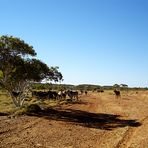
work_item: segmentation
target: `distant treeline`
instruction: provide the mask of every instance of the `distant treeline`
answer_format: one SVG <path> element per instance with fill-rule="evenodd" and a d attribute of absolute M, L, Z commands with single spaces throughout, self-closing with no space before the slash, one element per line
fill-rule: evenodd
<path fill-rule="evenodd" d="M 43 83 L 33 83 L 31 88 L 33 89 L 40 90 L 78 90 L 82 91 L 80 90 L 86 91 L 84 90 L 89 91 L 107 90 L 114 90 L 116 88 L 113 84 L 113 86 L 102 86 L 98 85 L 86 84 L 77 85 L 63 84 L 59 84 Z M 118 87 L 118 89 L 123 90 L 136 90 L 134 91 L 138 90 L 136 91 L 141 90 L 148 90 L 148 88 L 146 87 Z M 2 89 L 1 86 L 0 89 Z"/>
<path fill-rule="evenodd" d="M 97 85 L 85 84 L 77 85 L 63 84 L 59 84 L 43 83 L 34 83 L 33 85 L 32 83 L 32 88 L 35 89 L 39 90 L 43 89 L 54 90 L 81 90 L 79 91 L 83 90 L 86 91 L 84 90 L 90 91 L 105 90 L 114 90 L 115 88 L 115 86 L 103 86 Z M 148 89 L 146 86 L 145 88 L 139 87 L 121 87 L 118 89 L 123 90 L 148 90 Z"/>

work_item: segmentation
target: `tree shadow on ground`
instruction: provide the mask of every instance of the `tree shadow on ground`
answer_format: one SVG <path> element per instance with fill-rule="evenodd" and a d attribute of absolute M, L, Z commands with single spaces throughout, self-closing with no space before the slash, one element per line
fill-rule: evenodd
<path fill-rule="evenodd" d="M 49 108 L 37 114 L 33 113 L 29 113 L 28 115 L 33 116 L 43 117 L 44 118 L 50 120 L 62 121 L 85 127 L 98 129 L 107 130 L 112 130 L 116 128 L 127 127 L 125 126 L 137 127 L 141 125 L 141 123 L 135 120 L 127 120 L 121 119 L 121 116 L 119 115 L 108 114 L 100 113 L 92 113 L 84 111 L 78 110 L 68 109 L 64 110 L 58 109 L 53 109 Z"/>
<path fill-rule="evenodd" d="M 10 114 L 6 113 L 0 112 L 0 116 L 8 116 Z"/>

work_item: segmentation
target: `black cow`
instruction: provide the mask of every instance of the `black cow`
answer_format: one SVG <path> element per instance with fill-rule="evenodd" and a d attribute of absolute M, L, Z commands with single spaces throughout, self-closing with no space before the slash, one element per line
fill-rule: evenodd
<path fill-rule="evenodd" d="M 43 91 L 33 91 L 32 94 L 32 96 L 34 96 L 38 98 L 39 99 L 57 99 L 58 95 L 57 92 L 53 91 L 41 92 Z"/>
<path fill-rule="evenodd" d="M 83 95 L 84 91 L 82 90 L 80 90 L 81 95 Z"/>
<path fill-rule="evenodd" d="M 89 92 L 85 91 L 85 95 L 89 94 L 87 93 Z"/>
<path fill-rule="evenodd" d="M 48 98 L 48 92 L 36 91 L 35 93 L 34 91 L 35 96 L 39 99 L 44 99 Z"/>
<path fill-rule="evenodd" d="M 117 98 L 121 97 L 120 91 L 118 90 L 114 90 L 114 92 Z"/>
<path fill-rule="evenodd" d="M 72 91 L 68 90 L 67 93 L 67 94 L 70 98 L 72 100 L 73 99 L 77 99 L 78 101 L 78 91 Z"/>
<path fill-rule="evenodd" d="M 51 98 L 56 99 L 58 98 L 58 93 L 55 91 L 51 91 L 47 92 L 51 95 L 50 96 L 49 98 L 53 99 Z"/>

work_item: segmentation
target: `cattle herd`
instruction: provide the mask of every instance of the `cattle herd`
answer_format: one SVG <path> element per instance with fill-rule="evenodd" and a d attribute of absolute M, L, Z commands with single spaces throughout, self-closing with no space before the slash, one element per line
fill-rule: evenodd
<path fill-rule="evenodd" d="M 54 91 L 45 91 L 47 92 L 41 91 L 32 91 L 32 95 L 33 97 L 37 97 L 39 99 L 66 99 L 66 96 L 70 97 L 68 98 L 72 100 L 73 99 L 78 100 L 78 91 L 66 90 L 68 91 L 58 91 L 60 92 Z"/>
<path fill-rule="evenodd" d="M 88 94 L 88 91 L 84 90 L 86 91 L 83 90 L 79 91 L 75 90 L 57 91 L 42 91 L 32 90 L 32 97 L 34 97 L 38 99 L 52 99 L 59 100 L 69 98 L 71 100 L 78 100 L 79 98 L 79 94 L 81 95 L 85 94 L 83 95 L 86 95 Z M 114 92 L 116 98 L 122 97 L 121 96 L 120 90 L 115 89 Z M 12 93 L 14 97 L 18 97 L 19 96 L 21 92 L 17 92 L 13 91 Z M 103 90 L 97 90 L 97 92 L 102 93 L 105 91 Z"/>

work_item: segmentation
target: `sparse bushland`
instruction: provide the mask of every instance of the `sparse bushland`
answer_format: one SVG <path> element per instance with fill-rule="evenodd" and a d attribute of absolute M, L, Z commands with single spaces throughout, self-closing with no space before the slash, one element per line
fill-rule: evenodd
<path fill-rule="evenodd" d="M 19 115 L 25 114 L 31 112 L 36 112 L 36 109 L 38 110 L 40 108 L 42 109 L 50 107 L 54 107 L 60 104 L 60 103 L 62 103 L 57 100 L 39 100 L 35 98 L 32 97 L 26 100 L 25 99 L 24 106 L 20 107 L 21 108 L 16 108 L 11 98 L 6 92 L 7 91 L 1 91 L 0 89 L 0 113 L 12 114 Z M 39 108 L 37 109 L 37 105 Z"/>
<path fill-rule="evenodd" d="M 36 53 L 32 46 L 29 45 L 19 38 L 11 36 L 0 36 L 0 87 L 6 90 L 12 99 L 13 102 L 16 107 L 20 107 L 24 105 L 23 104 L 26 98 L 26 94 L 28 93 L 30 89 L 30 85 L 34 82 L 40 82 L 43 80 L 50 81 L 54 81 L 56 82 L 62 80 L 62 74 L 58 71 L 58 67 L 50 67 L 50 68 L 44 63 L 40 60 L 35 58 L 36 54 Z"/>
<path fill-rule="evenodd" d="M 24 105 L 22 107 L 16 108 L 11 98 L 7 93 L 5 90 L 0 90 L 0 112 L 1 114 L 16 115 L 14 116 L 21 115 L 31 113 L 37 113 L 39 111 L 39 107 L 42 111 L 43 110 L 47 108 L 53 108 L 58 106 L 61 105 L 69 103 L 69 100 L 68 99 L 62 100 L 46 99 L 38 99 L 35 97 L 31 97 L 27 98 L 24 102 Z"/>

